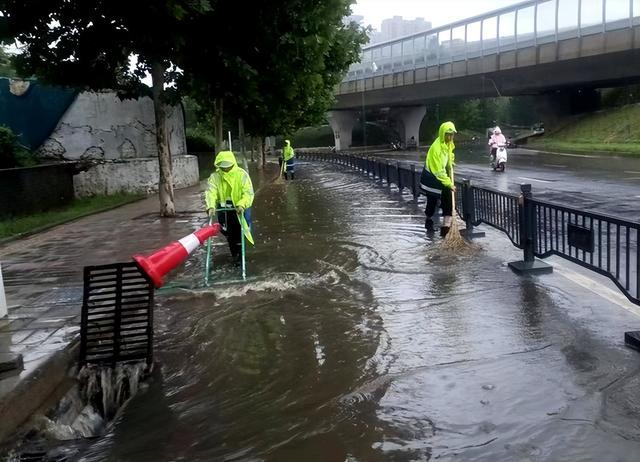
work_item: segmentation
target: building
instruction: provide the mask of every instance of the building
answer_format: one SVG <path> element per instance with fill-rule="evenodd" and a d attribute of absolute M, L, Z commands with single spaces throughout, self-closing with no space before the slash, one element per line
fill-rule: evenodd
<path fill-rule="evenodd" d="M 381 24 L 381 31 L 373 31 L 370 36 L 371 42 L 372 44 L 391 40 L 396 38 L 421 32 L 428 30 L 432 28 L 432 23 L 420 17 L 411 20 L 405 19 L 401 16 L 394 16 L 394 17 L 383 20 Z"/>

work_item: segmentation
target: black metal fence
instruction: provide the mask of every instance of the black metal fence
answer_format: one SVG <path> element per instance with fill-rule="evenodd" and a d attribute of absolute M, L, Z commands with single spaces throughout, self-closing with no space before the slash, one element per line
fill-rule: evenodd
<path fill-rule="evenodd" d="M 523 250 L 523 260 L 509 265 L 519 271 L 549 271 L 551 267 L 538 261 L 535 257 L 544 258 L 554 254 L 594 271 L 611 279 L 631 302 L 640 305 L 640 223 L 610 216 L 581 210 L 533 198 L 531 185 L 522 184 L 520 196 L 491 189 L 473 186 L 468 180 L 457 181 L 456 208 L 470 232 L 478 224 L 486 224 L 504 232 L 516 247 Z M 350 154 L 305 152 L 297 156 L 303 159 L 325 161 L 353 168 L 389 187 L 396 184 L 400 192 L 407 188 L 417 202 L 420 195 L 420 171 L 413 165 L 402 165 L 398 162 Z"/>

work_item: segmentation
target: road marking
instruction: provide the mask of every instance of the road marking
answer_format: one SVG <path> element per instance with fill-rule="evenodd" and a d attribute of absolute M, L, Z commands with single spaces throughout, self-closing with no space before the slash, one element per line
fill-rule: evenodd
<path fill-rule="evenodd" d="M 640 174 L 640 171 L 630 171 L 626 170 L 628 171 L 624 171 L 624 173 L 631 174 Z"/>
<path fill-rule="evenodd" d="M 543 166 L 558 168 L 567 168 L 567 166 L 566 165 L 554 164 L 543 164 Z"/>
<path fill-rule="evenodd" d="M 518 177 L 518 178 L 523 180 L 540 182 L 545 183 L 553 183 L 553 181 L 536 179 L 535 178 L 523 177 Z"/>
<path fill-rule="evenodd" d="M 629 180 L 640 180 L 640 177 L 625 177 L 622 179 Z"/>
<path fill-rule="evenodd" d="M 554 257 L 553 262 L 553 266 L 560 270 L 559 274 L 577 284 L 612 303 L 617 305 L 639 317 L 640 317 L 640 307 L 632 303 L 622 294 L 618 291 L 611 288 L 591 278 L 577 272 L 560 263 Z"/>

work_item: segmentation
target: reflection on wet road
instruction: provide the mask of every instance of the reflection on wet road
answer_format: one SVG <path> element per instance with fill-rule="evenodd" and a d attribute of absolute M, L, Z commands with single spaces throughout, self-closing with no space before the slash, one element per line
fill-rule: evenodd
<path fill-rule="evenodd" d="M 250 251 L 250 281 L 242 283 L 224 255 L 217 258 L 216 284 L 209 290 L 182 290 L 158 298 L 155 357 L 160 364 L 148 388 L 128 405 L 108 435 L 94 442 L 80 460 L 89 461 L 384 461 L 464 460 L 469 461 L 524 460 L 635 460 L 640 449 L 640 427 L 636 412 L 640 405 L 637 355 L 621 346 L 621 334 L 638 318 L 572 284 L 557 274 L 536 278 L 518 277 L 503 264 L 520 256 L 504 236 L 489 229 L 480 255 L 462 258 L 433 251 L 438 240 L 424 235 L 422 207 L 359 176 L 328 165 L 300 162 L 295 182 L 282 184 L 264 182 L 255 204 L 254 220 L 258 245 Z M 201 252 L 175 278 L 184 282 L 202 278 Z"/>

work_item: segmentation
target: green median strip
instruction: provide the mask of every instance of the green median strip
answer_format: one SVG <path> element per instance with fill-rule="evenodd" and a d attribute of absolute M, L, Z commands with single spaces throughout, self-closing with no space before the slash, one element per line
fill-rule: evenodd
<path fill-rule="evenodd" d="M 52 227 L 89 215 L 109 210 L 141 199 L 146 196 L 138 194 L 116 194 L 108 196 L 97 196 L 75 200 L 67 206 L 39 213 L 18 217 L 0 218 L 0 243 L 43 231 Z"/>

